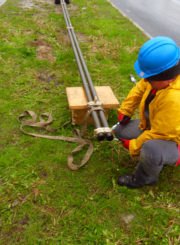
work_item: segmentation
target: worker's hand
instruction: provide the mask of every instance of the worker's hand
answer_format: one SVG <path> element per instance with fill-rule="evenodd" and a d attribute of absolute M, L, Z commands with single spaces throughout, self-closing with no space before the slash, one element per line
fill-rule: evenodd
<path fill-rule="evenodd" d="M 129 150 L 129 148 L 130 140 L 126 139 L 120 139 L 122 142 L 123 147 L 124 147 Z"/>
<path fill-rule="evenodd" d="M 125 125 L 126 124 L 130 121 L 130 117 L 127 116 L 121 113 L 118 115 L 118 120 L 121 125 Z"/>

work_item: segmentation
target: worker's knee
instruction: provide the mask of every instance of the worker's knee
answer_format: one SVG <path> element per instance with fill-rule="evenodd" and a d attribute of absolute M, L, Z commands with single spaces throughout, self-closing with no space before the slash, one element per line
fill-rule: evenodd
<path fill-rule="evenodd" d="M 115 135 L 118 139 L 133 139 L 137 138 L 140 134 L 142 134 L 143 131 L 139 129 L 139 126 L 140 120 L 136 119 L 134 120 L 130 120 L 127 124 L 123 125 L 119 124 L 119 123 L 114 126 L 113 127 L 112 129 Z"/>
<path fill-rule="evenodd" d="M 112 130 L 115 136 L 119 139 L 123 138 L 122 135 L 122 126 L 118 123 L 112 127 Z"/>
<path fill-rule="evenodd" d="M 155 164 L 160 164 L 161 158 L 161 152 L 158 142 L 155 140 L 148 140 L 150 141 L 146 141 L 143 145 L 141 151 L 141 160 L 145 162 L 148 162 L 152 164 L 152 163 Z"/>
<path fill-rule="evenodd" d="M 157 139 L 153 139 L 145 142 L 142 147 L 140 157 L 142 162 L 145 162 L 151 165 L 155 165 L 157 166 L 171 164 L 175 164 L 179 158 L 179 154 L 178 150 L 177 143 L 172 141 L 166 141 Z"/>

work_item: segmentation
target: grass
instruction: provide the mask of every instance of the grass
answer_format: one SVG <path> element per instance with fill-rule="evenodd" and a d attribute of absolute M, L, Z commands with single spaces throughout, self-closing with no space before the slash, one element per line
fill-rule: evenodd
<path fill-rule="evenodd" d="M 86 166 L 74 173 L 67 168 L 67 155 L 76 145 L 68 143 L 37 138 L 24 135 L 20 132 L 17 117 L 25 110 L 33 110 L 39 114 L 46 111 L 51 111 L 54 118 L 53 126 L 58 127 L 71 118 L 64 89 L 69 86 L 81 86 L 81 82 L 71 45 L 67 33 L 64 20 L 60 6 L 55 6 L 51 0 L 42 1 L 32 0 L 32 8 L 24 8 L 23 1 L 13 0 L 8 0 L 0 9 L 0 118 L 0 244 L 30 244 L 94 245 L 157 244 L 180 244 L 179 186 L 180 167 L 167 167 L 160 175 L 160 180 L 157 186 L 131 190 L 116 185 L 116 179 L 121 174 L 133 171 L 136 164 L 118 142 L 98 142 L 93 135 L 93 126 L 88 127 L 87 137 L 93 140 L 94 153 Z M 95 85 L 110 85 L 120 102 L 124 99 L 128 92 L 133 86 L 129 79 L 129 73 L 134 73 L 133 68 L 140 46 L 147 40 L 146 36 L 124 17 L 105 0 L 71 0 L 72 4 L 68 6 L 70 17 L 80 43 L 83 54 Z M 72 136 L 72 126 L 68 125 L 54 134 Z M 109 117 L 110 126 L 116 123 L 117 117 L 116 110 L 111 110 Z"/>

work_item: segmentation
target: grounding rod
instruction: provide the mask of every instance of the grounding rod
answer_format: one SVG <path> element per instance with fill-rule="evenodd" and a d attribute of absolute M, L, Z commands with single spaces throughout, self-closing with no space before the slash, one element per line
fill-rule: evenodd
<path fill-rule="evenodd" d="M 62 0 L 58 3 L 61 3 L 61 5 L 68 32 L 77 63 L 79 70 L 84 89 L 87 97 L 89 110 L 91 110 L 91 115 L 94 122 L 95 128 L 95 132 L 97 135 L 98 140 L 101 141 L 105 139 L 105 138 L 110 141 L 113 140 L 113 136 L 109 127 L 102 107 L 102 103 L 100 102 L 97 94 L 87 67 L 77 40 L 68 12 L 65 1 L 63 0 Z"/>

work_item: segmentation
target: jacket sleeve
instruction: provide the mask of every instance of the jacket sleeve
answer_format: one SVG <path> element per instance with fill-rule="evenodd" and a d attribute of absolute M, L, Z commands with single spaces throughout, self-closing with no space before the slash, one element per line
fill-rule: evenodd
<path fill-rule="evenodd" d="M 121 106 L 118 110 L 118 113 L 121 113 L 130 117 L 132 116 L 135 110 L 138 106 L 139 105 L 142 98 L 143 94 L 146 89 L 147 85 L 147 82 L 144 81 L 144 79 L 142 79 L 135 85 L 137 86 L 133 87 L 126 98 L 123 102 Z"/>
<path fill-rule="evenodd" d="M 177 95 L 173 94 L 172 94 L 164 99 L 165 100 L 161 99 L 161 102 L 156 106 L 156 110 L 152 119 L 151 124 L 151 128 L 150 130 L 146 130 L 136 139 L 130 140 L 130 144 L 129 149 L 131 155 L 139 155 L 141 147 L 142 147 L 143 143 L 149 140 L 154 139 L 171 140 L 177 142 L 179 145 L 180 137 L 180 109 L 179 91 Z"/>

